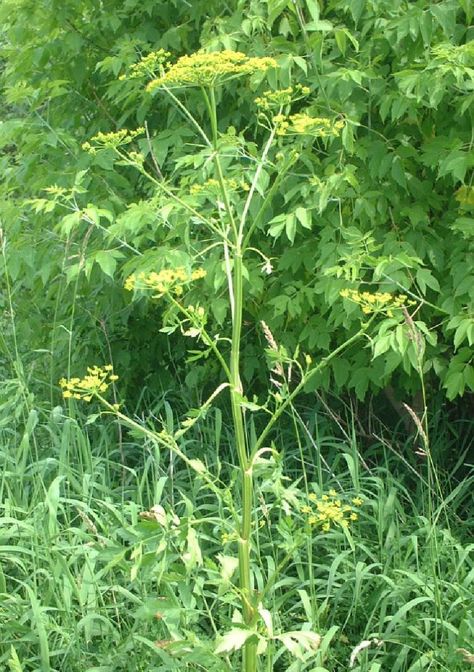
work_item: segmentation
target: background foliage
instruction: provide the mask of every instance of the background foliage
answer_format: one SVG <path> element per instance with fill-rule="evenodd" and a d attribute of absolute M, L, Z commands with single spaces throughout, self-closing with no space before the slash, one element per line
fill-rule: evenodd
<path fill-rule="evenodd" d="M 281 206 L 287 214 L 274 220 L 270 211 L 260 229 L 259 246 L 275 261 L 272 275 L 265 279 L 257 262 L 251 270 L 252 301 L 247 307 L 245 375 L 256 383 L 260 375 L 255 317 L 263 317 L 291 350 L 298 342 L 306 352 L 326 353 L 357 325 L 357 310 L 335 299 L 344 286 L 404 291 L 421 302 L 416 318 L 426 337 L 425 371 L 433 390 L 440 384 L 450 399 L 474 388 L 472 293 L 472 115 L 473 51 L 470 32 L 470 2 L 318 2 L 162 3 L 38 3 L 4 0 L 1 5 L 4 98 L 7 114 L 0 127 L 2 151 L 2 218 L 11 279 L 15 282 L 15 313 L 22 340 L 44 353 L 34 364 L 58 377 L 66 358 L 89 359 L 108 342 L 117 365 L 158 386 L 153 372 L 159 362 L 161 384 L 168 389 L 180 371 L 177 342 L 172 365 L 164 337 L 155 330 L 148 306 L 128 307 L 119 281 L 133 257 L 186 248 L 186 241 L 180 238 L 179 213 L 156 212 L 149 190 L 129 169 L 114 169 L 110 155 L 90 156 L 81 151 L 81 143 L 96 132 L 147 124 L 150 139 L 141 141 L 141 152 L 154 153 L 164 173 L 189 183 L 195 170 L 204 168 L 206 154 L 192 149 L 195 141 L 177 111 L 162 110 L 160 100 L 144 93 L 144 80 L 119 80 L 127 67 L 149 51 L 163 46 L 177 55 L 202 47 L 209 50 L 228 48 L 278 57 L 280 86 L 303 82 L 311 87 L 310 101 L 315 112 L 341 115 L 347 122 L 341 140 L 323 148 L 323 159 L 308 148 L 281 188 Z M 369 346 L 340 359 L 315 384 L 334 391 L 353 390 L 360 400 L 371 390 L 395 386 L 398 395 L 413 394 L 415 357 L 407 326 L 379 339 L 374 353 Z M 238 84 L 219 107 L 229 128 L 244 129 L 255 110 Z M 219 299 L 219 272 L 209 274 L 207 289 L 217 320 L 225 321 L 225 306 Z M 75 190 L 69 213 L 42 190 L 54 184 Z M 186 382 L 192 387 L 211 373 L 196 367 Z M 29 199 L 45 198 L 44 204 L 29 205 Z M 270 188 L 262 176 L 261 191 Z"/>

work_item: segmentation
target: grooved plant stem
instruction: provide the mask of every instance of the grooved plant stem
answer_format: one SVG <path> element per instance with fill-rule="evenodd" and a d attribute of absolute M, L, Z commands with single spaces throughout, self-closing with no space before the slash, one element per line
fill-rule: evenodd
<path fill-rule="evenodd" d="M 242 391 L 240 376 L 240 346 L 243 304 L 243 289 L 242 256 L 238 247 L 234 256 L 233 279 L 234 304 L 235 308 L 232 329 L 231 364 L 231 404 L 235 434 L 236 450 L 238 456 L 240 469 L 242 496 L 242 514 L 239 532 L 239 579 L 242 598 L 244 623 L 250 627 L 254 619 L 254 607 L 252 603 L 252 594 L 250 559 L 251 519 L 253 500 L 253 485 L 252 472 L 248 457 L 241 401 Z M 247 641 L 244 648 L 242 664 L 242 672 L 256 672 L 256 644 Z"/>
<path fill-rule="evenodd" d="M 235 446 L 239 464 L 241 485 L 242 511 L 238 534 L 239 586 L 241 595 L 244 624 L 251 629 L 256 614 L 252 598 L 252 585 L 250 561 L 250 549 L 252 525 L 253 491 L 252 470 L 247 448 L 242 403 L 243 392 L 240 377 L 240 349 L 243 309 L 243 275 L 242 246 L 243 230 L 237 227 L 232 210 L 218 153 L 218 134 L 215 93 L 212 87 L 209 92 L 203 90 L 204 98 L 208 109 L 212 132 L 212 141 L 214 152 L 214 162 L 224 205 L 233 238 L 231 249 L 233 259 L 232 272 L 232 281 L 229 285 L 230 302 L 233 307 L 232 316 L 232 331 L 230 361 L 230 398 L 235 436 Z M 244 646 L 242 661 L 242 672 L 257 672 L 257 643 L 247 640 Z"/>

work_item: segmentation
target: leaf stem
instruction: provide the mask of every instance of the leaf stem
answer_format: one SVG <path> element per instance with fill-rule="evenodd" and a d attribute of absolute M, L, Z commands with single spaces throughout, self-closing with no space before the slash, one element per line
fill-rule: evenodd
<path fill-rule="evenodd" d="M 368 327 L 375 317 L 373 315 L 369 320 L 360 330 L 325 357 L 312 369 L 303 376 L 300 382 L 289 395 L 275 411 L 265 427 L 260 434 L 256 442 L 251 455 L 250 460 L 252 460 L 254 456 L 262 446 L 267 436 L 277 421 L 286 409 L 294 400 L 314 375 L 320 371 L 333 359 L 360 338 L 366 331 Z"/>

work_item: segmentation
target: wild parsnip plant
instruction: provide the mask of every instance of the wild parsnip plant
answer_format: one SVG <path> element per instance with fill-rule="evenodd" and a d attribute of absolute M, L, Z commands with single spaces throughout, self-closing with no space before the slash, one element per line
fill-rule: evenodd
<path fill-rule="evenodd" d="M 472 99 L 474 80 L 473 5 L 467 0 L 410 1 L 214 0 L 130 0 L 120 2 L 1 0 L 0 250 L 0 670 L 11 672 L 226 672 L 239 668 L 243 648 L 261 672 L 466 672 L 474 663 L 472 414 L 469 393 L 474 390 Z M 242 319 L 238 394 L 232 381 L 237 245 L 242 222 Z M 238 574 L 244 514 L 251 508 L 249 539 L 240 556 L 251 568 L 248 594 Z M 232 410 L 243 417 L 245 462 L 239 462 Z M 310 372 L 370 318 L 359 341 Z M 168 53 L 186 54 L 198 44 L 205 51 L 178 59 Z M 244 484 L 250 483 L 251 507 L 241 497 Z"/>
<path fill-rule="evenodd" d="M 241 341 L 245 304 L 249 298 L 248 267 L 257 257 L 268 277 L 272 272 L 271 260 L 254 245 L 254 234 L 274 212 L 279 186 L 286 173 L 297 170 L 303 146 L 310 146 L 314 152 L 322 151 L 344 129 L 344 119 L 315 116 L 310 100 L 301 108 L 302 101 L 311 94 L 307 87 L 267 90 L 255 100 L 255 135 L 261 143 L 261 148 L 233 128 L 223 129 L 219 122 L 218 99 L 235 79 L 245 77 L 259 84 L 270 70 L 277 70 L 278 64 L 273 58 L 248 57 L 236 51 L 199 52 L 171 63 L 169 54 L 161 50 L 129 69 L 128 78 L 153 77 L 146 90 L 153 95 L 165 95 L 190 124 L 202 144 L 198 152 L 206 158 L 200 172 L 184 180 L 164 176 L 150 148 L 147 156 L 134 146 L 143 129 L 98 134 L 83 145 L 89 153 L 113 152 L 118 165 L 134 168 L 151 186 L 156 209 L 177 212 L 186 243 L 179 250 L 179 262 L 152 267 L 153 256 L 139 258 L 124 283 L 135 299 L 145 296 L 165 304 L 165 331 L 170 334 L 177 330 L 197 343 L 191 359 L 213 356 L 220 365 L 220 382 L 206 401 L 186 417 L 176 429 L 145 427 L 105 399 L 106 388 L 118 378 L 110 366 L 89 368 L 85 377 L 62 379 L 63 397 L 88 401 L 96 399 L 124 425 L 177 455 L 225 504 L 235 521 L 232 530 L 223 532 L 223 539 L 237 543 L 238 557 L 235 565 L 231 556 L 221 559 L 229 580 L 237 569 L 238 583 L 231 588 L 241 605 L 234 613 L 232 628 L 223 634 L 218 631 L 214 655 L 228 657 L 232 652 L 242 650 L 242 672 L 271 669 L 276 642 L 302 661 L 314 655 L 321 643 L 320 634 L 307 628 L 279 632 L 275 627 L 274 618 L 264 601 L 282 568 L 276 567 L 263 585 L 257 587 L 262 571 L 256 552 L 256 479 L 262 464 L 271 467 L 280 456 L 271 439 L 281 415 L 292 409 L 294 400 L 327 364 L 367 334 L 374 319 L 381 312 L 396 322 L 403 321 L 406 298 L 384 293 L 343 292 L 343 296 L 360 304 L 368 319 L 338 347 L 315 363 L 310 355 L 290 354 L 277 346 L 268 326 L 264 330 L 274 386 L 263 403 L 243 389 L 241 378 Z M 228 489 L 200 458 L 190 458 L 181 446 L 182 440 L 209 410 L 214 401 L 228 393 L 233 423 L 233 455 L 240 476 Z M 312 527 L 315 534 L 328 532 L 333 524 L 346 531 L 359 515 L 332 491 L 319 497 L 309 491 L 307 504 L 295 503 L 308 516 L 304 528 Z M 212 307 L 193 285 L 211 275 L 215 286 L 226 285 L 229 333 L 221 334 L 212 318 Z M 202 121 L 183 101 L 185 90 L 191 87 L 199 89 L 208 120 Z M 288 563 L 304 537 L 300 535 L 297 543 L 291 543 L 282 565 Z M 167 519 L 166 512 L 151 509 L 150 516 Z M 301 226 L 307 225 L 300 212 Z M 292 113 L 297 102 L 300 112 Z"/>

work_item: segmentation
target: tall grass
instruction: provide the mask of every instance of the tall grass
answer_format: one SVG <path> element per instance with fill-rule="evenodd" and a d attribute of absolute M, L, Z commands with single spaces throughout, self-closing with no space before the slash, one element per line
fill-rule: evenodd
<path fill-rule="evenodd" d="M 214 656 L 208 644 L 231 622 L 239 598 L 228 587 L 234 570 L 231 512 L 225 498 L 210 497 L 204 482 L 153 444 L 128 434 L 122 437 L 126 462 L 122 465 L 115 427 L 100 420 L 89 425 L 84 417 L 69 418 L 57 407 L 49 412 L 36 408 L 24 408 L 24 421 L 0 429 L 0 458 L 2 462 L 0 528 L 0 662 L 3 669 L 16 671 L 114 672 L 118 670 L 232 670 L 231 659 Z M 267 670 L 295 672 L 353 670 L 357 672 L 442 670 L 460 672 L 467 666 L 457 648 L 472 649 L 474 568 L 472 526 L 467 518 L 474 478 L 466 461 L 438 474 L 443 490 L 428 490 L 423 459 L 409 453 L 410 446 L 388 440 L 360 443 L 351 422 L 338 424 L 319 407 L 316 414 L 302 408 L 283 417 L 274 444 L 280 447 L 281 462 L 258 463 L 255 521 L 258 529 L 256 544 L 261 575 L 256 575 L 257 590 L 262 591 L 276 632 L 295 622 L 323 634 L 322 646 L 313 657 L 294 660 L 275 639 L 267 659 Z M 365 499 L 353 529 L 314 533 L 300 510 L 308 492 L 323 493 L 331 489 Z M 185 443 L 187 454 L 199 456 L 217 471 L 223 483 L 235 478 L 226 459 L 231 449 L 221 413 L 217 408 Z M 452 423 L 443 438 L 446 453 L 459 446 L 465 429 Z M 164 402 L 153 411 L 173 423 L 171 408 Z M 10 414 L 13 386 L 12 380 L 1 402 Z M 433 427 L 441 435 L 438 417 Z M 433 563 L 433 543 L 438 553 Z"/>

